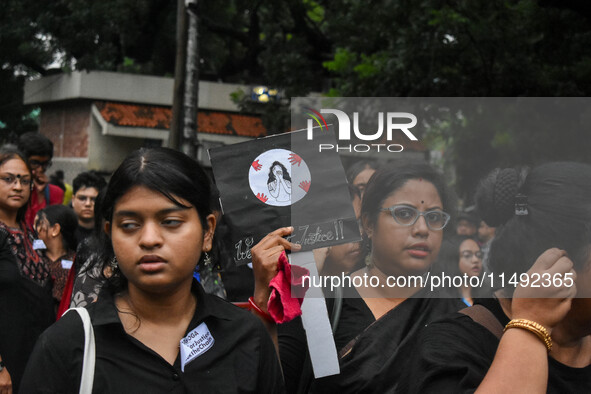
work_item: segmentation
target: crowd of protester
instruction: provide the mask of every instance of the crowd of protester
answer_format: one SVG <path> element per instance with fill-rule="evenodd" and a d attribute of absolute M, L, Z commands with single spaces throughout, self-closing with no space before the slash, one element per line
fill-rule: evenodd
<path fill-rule="evenodd" d="M 271 282 L 281 269 L 282 258 L 302 248 L 286 239 L 294 230 L 289 227 L 273 231 L 251 249 L 252 266 L 233 267 L 216 188 L 198 163 L 176 151 L 164 148 L 142 149 L 129 155 L 107 181 L 92 170 L 78 174 L 68 189 L 60 172 L 46 176 L 53 154 L 52 142 L 38 133 L 26 133 L 16 147 L 1 147 L 0 152 L 0 393 L 80 392 L 90 382 L 91 392 L 241 392 L 264 393 L 351 392 L 386 393 L 475 392 L 591 393 L 591 198 L 591 165 L 566 162 L 545 164 L 528 171 L 498 168 L 482 181 L 475 195 L 476 208 L 461 211 L 443 176 L 428 164 L 360 161 L 346 169 L 351 200 L 363 240 L 314 250 L 319 276 L 376 277 L 377 286 L 324 290 L 341 373 L 315 379 L 301 317 L 278 324 L 269 312 Z M 434 275 L 466 279 L 459 286 L 451 282 L 434 289 L 419 285 L 390 286 L 389 277 L 428 277 Z M 77 313 L 65 311 L 79 306 L 89 312 L 91 335 Z M 91 373 L 86 367 L 89 354 L 85 339 L 94 337 Z M 534 286 L 530 278 L 550 278 L 550 286 Z M 230 301 L 247 301 L 247 308 L 234 306 Z"/>

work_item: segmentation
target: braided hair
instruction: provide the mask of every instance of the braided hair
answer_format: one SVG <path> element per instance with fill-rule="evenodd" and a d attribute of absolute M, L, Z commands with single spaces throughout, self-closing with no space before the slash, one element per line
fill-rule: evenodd
<path fill-rule="evenodd" d="M 496 274 L 504 273 L 507 277 L 525 272 L 531 267 L 539 255 L 549 248 L 555 247 L 565 250 L 573 262 L 576 271 L 583 269 L 591 249 L 591 165 L 572 162 L 554 162 L 538 166 L 529 172 L 522 169 L 495 169 L 480 184 L 476 194 L 477 209 L 482 219 L 490 226 L 499 227 L 489 255 L 489 265 Z M 516 214 L 516 204 L 522 204 L 522 215 Z M 521 201 L 515 199 L 519 194 Z"/>

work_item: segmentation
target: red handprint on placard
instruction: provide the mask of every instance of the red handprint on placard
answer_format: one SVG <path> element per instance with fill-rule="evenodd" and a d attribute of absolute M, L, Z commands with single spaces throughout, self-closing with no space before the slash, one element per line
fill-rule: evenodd
<path fill-rule="evenodd" d="M 300 156 L 294 153 L 291 153 L 289 156 L 289 160 L 292 165 L 293 165 L 297 164 L 299 168 L 302 160 Z"/>
<path fill-rule="evenodd" d="M 300 182 L 299 187 L 305 191 L 307 193 L 309 190 L 311 182 L 307 180 L 305 181 Z"/>
<path fill-rule="evenodd" d="M 265 194 L 261 193 L 257 193 L 256 197 L 265 204 L 267 200 L 268 200 L 268 198 Z"/>
<path fill-rule="evenodd" d="M 258 159 L 251 164 L 251 166 L 256 170 L 254 171 L 259 171 L 262 167 L 262 166 L 258 161 Z"/>

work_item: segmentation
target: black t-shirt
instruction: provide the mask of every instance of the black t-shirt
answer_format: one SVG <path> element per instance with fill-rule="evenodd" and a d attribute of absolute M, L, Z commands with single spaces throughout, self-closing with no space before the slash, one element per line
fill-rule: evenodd
<path fill-rule="evenodd" d="M 85 239 L 92 235 L 94 230 L 91 226 L 91 228 L 86 228 L 79 225 L 78 225 L 74 233 L 76 241 L 78 245 L 82 243 Z"/>
<path fill-rule="evenodd" d="M 493 361 L 499 341 L 490 331 L 464 314 L 457 313 L 429 324 L 425 329 L 420 332 L 413 346 L 404 353 L 408 360 L 397 393 L 472 393 L 479 386 Z M 591 365 L 584 368 L 571 368 L 549 357 L 549 372 L 548 393 L 591 393 Z M 486 307 L 495 315 L 502 325 L 507 324 L 509 320 L 496 300 L 492 299 L 484 299 L 475 301 Z"/>
<path fill-rule="evenodd" d="M 194 282 L 192 290 L 197 298 L 197 308 L 186 333 L 205 322 L 214 341 L 211 348 L 186 364 L 183 373 L 181 369 L 180 353 L 172 366 L 159 355 L 125 332 L 119 319 L 112 295 L 105 291 L 101 292 L 98 301 L 88 307 L 94 330 L 96 342 L 96 359 L 93 392 L 100 393 L 276 393 L 284 392 L 281 371 L 271 339 L 261 322 L 251 314 L 215 296 L 206 294 L 198 283 Z M 79 315 L 70 311 L 40 337 L 26 370 L 21 393 L 77 393 L 79 389 L 83 353 L 84 333 Z"/>

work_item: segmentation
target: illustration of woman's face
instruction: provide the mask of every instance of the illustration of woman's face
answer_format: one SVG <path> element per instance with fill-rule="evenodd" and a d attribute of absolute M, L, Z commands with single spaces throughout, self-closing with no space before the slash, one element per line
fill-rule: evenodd
<path fill-rule="evenodd" d="M 275 165 L 272 172 L 277 176 L 283 177 L 283 172 L 280 166 L 279 165 Z"/>

